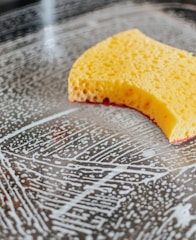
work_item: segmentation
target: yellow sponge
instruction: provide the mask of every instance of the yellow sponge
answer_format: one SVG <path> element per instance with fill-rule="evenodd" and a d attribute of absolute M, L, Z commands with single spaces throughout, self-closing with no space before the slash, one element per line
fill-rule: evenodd
<path fill-rule="evenodd" d="M 68 83 L 69 101 L 102 103 L 106 101 L 119 105 L 124 105 L 138 110 L 146 115 L 156 123 L 162 130 L 171 143 L 184 141 L 196 135 L 196 57 L 191 53 L 163 44 L 148 37 L 136 29 L 122 32 L 99 43 L 86 51 L 74 64 L 70 72 Z"/>

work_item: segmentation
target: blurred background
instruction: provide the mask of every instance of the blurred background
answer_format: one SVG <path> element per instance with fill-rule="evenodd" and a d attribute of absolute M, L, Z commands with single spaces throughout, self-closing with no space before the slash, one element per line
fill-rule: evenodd
<path fill-rule="evenodd" d="M 65 5 L 69 7 L 69 13 L 67 13 L 68 16 L 82 13 L 87 11 L 91 11 L 93 10 L 115 2 L 129 1 L 141 3 L 144 2 L 170 2 L 187 3 L 196 4 L 196 0 L 65 0 L 61 1 L 55 0 L 0 0 L 0 13 L 6 12 L 16 8 L 21 8 L 21 7 L 29 5 L 33 3 L 39 3 L 43 2 L 46 4 L 50 4 L 52 1 L 54 4 L 58 4 L 58 2 L 64 2 Z M 70 11 L 71 6 L 73 9 Z"/>
<path fill-rule="evenodd" d="M 132 2 L 140 4 L 145 3 L 152 2 L 157 4 L 162 3 L 174 3 L 172 10 L 165 8 L 165 11 L 170 11 L 174 12 L 181 17 L 196 22 L 196 16 L 194 10 L 196 6 L 196 0 L 0 0 L 0 43 L 8 40 L 12 40 L 20 36 L 25 36 L 26 34 L 38 31 L 45 26 L 51 25 L 56 23 L 58 24 L 71 17 L 75 16 L 91 11 L 103 8 L 117 2 Z M 182 7 L 178 4 L 182 2 Z M 188 6 L 191 4 L 191 8 Z M 187 7 L 183 6 L 187 4 Z M 175 3 L 178 3 L 176 6 Z"/>

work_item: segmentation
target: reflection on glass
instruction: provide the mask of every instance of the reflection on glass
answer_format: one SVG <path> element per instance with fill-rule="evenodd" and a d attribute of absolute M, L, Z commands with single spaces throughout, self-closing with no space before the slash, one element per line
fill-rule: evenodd
<path fill-rule="evenodd" d="M 46 49 L 50 48 L 54 48 L 56 41 L 54 31 L 54 29 L 52 25 L 55 21 L 55 1 L 51 0 L 43 0 L 41 1 L 42 11 L 42 17 L 43 25 L 46 26 L 43 30 L 43 35 L 44 45 Z"/>

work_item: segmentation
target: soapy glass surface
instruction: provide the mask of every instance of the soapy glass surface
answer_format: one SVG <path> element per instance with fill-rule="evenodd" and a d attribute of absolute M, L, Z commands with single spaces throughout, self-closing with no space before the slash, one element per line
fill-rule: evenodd
<path fill-rule="evenodd" d="M 94 12 L 69 19 L 55 25 L 50 25 L 36 32 L 19 37 L 11 41 L 3 41 L 0 45 L 0 66 L 1 70 L 0 133 L 0 239 L 119 239 L 177 239 L 196 239 L 196 189 L 195 185 L 196 139 L 177 146 L 171 146 L 160 130 L 143 115 L 131 109 L 100 105 L 69 103 L 67 97 L 67 79 L 71 66 L 81 53 L 96 43 L 118 32 L 136 27 L 153 38 L 179 48 L 194 52 L 196 48 L 196 34 L 194 21 L 175 14 L 176 7 L 192 12 L 196 10 L 194 5 L 164 4 L 134 4 L 130 2 L 115 4 Z M 14 13 L 9 23 L 5 15 L 0 18 L 6 25 L 1 25 L 1 33 L 8 38 L 22 13 L 34 19 L 42 13 L 37 4 Z M 25 24 L 18 24 L 18 30 Z M 26 21 L 24 17 L 19 21 Z"/>

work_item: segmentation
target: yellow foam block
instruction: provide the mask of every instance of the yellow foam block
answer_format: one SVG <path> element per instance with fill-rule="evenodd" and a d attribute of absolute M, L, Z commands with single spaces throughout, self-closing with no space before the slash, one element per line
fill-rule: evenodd
<path fill-rule="evenodd" d="M 148 37 L 136 29 L 122 32 L 101 42 L 89 49 L 77 59 L 70 72 L 68 83 L 69 101 L 102 103 L 106 100 L 117 105 L 124 105 L 135 109 L 145 114 L 158 125 L 171 143 L 184 141 L 196 135 L 196 57 L 191 53 L 163 44 Z"/>

